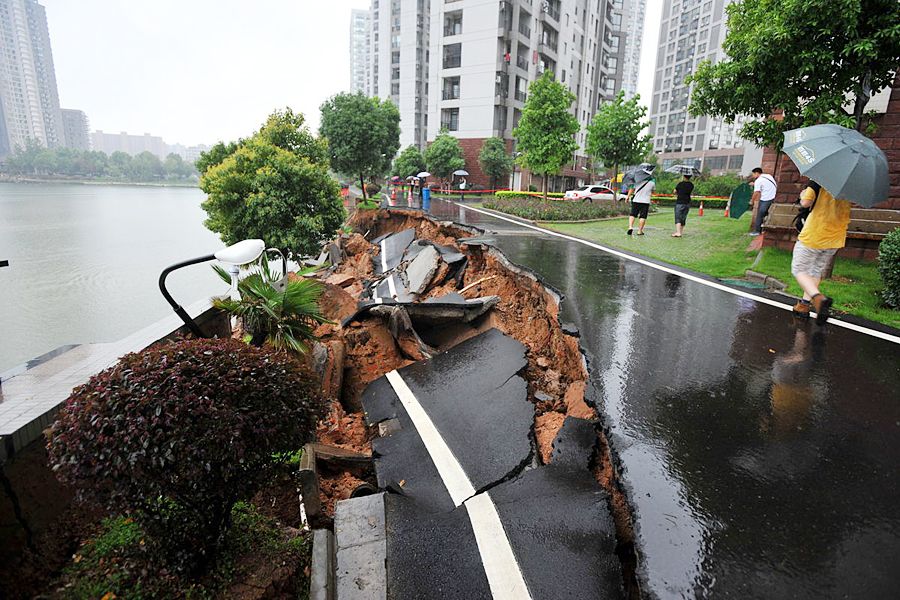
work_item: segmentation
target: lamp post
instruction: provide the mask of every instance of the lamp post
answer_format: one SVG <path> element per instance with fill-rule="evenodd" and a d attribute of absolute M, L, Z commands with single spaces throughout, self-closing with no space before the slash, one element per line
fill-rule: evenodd
<path fill-rule="evenodd" d="M 159 278 L 159 287 L 163 296 L 192 333 L 196 336 L 202 338 L 207 337 L 196 323 L 184 309 L 176 302 L 168 291 L 165 285 L 166 278 L 171 272 L 184 267 L 213 260 L 217 260 L 228 265 L 228 271 L 231 276 L 231 294 L 233 298 L 237 294 L 239 266 L 251 263 L 258 259 L 265 250 L 265 243 L 260 238 L 242 241 L 222 249 L 212 254 L 190 259 L 173 264 L 162 271 Z"/>

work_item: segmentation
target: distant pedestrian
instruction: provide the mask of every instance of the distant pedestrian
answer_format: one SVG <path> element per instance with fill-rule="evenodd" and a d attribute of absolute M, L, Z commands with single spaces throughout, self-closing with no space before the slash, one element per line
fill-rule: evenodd
<path fill-rule="evenodd" d="M 460 200 L 463 201 L 465 200 L 465 191 L 467 184 L 466 178 L 462 178 L 460 184 L 459 183 L 460 195 Z"/>
<path fill-rule="evenodd" d="M 750 234 L 752 236 L 760 235 L 762 224 L 773 202 L 777 192 L 777 185 L 774 178 L 768 174 L 764 174 L 762 168 L 758 167 L 752 170 L 751 175 L 753 182 L 754 190 L 751 200 L 751 205 L 757 207 L 757 211 L 752 230 Z"/>
<path fill-rule="evenodd" d="M 627 235 L 632 235 L 634 228 L 634 222 L 637 217 L 638 220 L 638 231 L 636 235 L 644 235 L 644 228 L 649 213 L 649 209 L 651 201 L 651 196 L 655 186 L 655 181 L 651 178 L 644 181 L 629 189 L 626 200 L 631 200 L 631 210 Z"/>
<path fill-rule="evenodd" d="M 811 181 L 801 194 L 800 200 L 801 206 L 811 209 L 793 250 L 791 271 L 804 293 L 802 298 L 793 308 L 795 315 L 807 317 L 813 309 L 817 314 L 816 322 L 821 325 L 827 321 L 833 300 L 820 292 L 819 285 L 823 275 L 837 251 L 845 245 L 846 235 L 850 220 L 851 202 L 844 200 L 836 200 L 826 189 Z"/>
<path fill-rule="evenodd" d="M 676 196 L 675 213 L 674 211 L 675 221 L 675 232 L 671 236 L 678 238 L 682 237 L 684 228 L 689 211 L 692 198 L 691 195 L 695 186 L 691 181 L 691 175 L 685 174 L 682 181 L 677 184 L 675 188 Z"/>

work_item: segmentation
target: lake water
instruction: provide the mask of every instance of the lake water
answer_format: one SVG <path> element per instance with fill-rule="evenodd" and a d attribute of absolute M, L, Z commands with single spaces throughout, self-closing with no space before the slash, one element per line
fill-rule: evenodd
<path fill-rule="evenodd" d="M 171 309 L 160 294 L 156 283 L 161 270 L 174 262 L 210 253 L 224 246 L 217 236 L 203 227 L 205 213 L 200 206 L 205 196 L 198 188 L 175 188 L 68 184 L 0 183 L 0 260 L 9 260 L 11 266 L 0 268 L 0 372 L 66 344 L 115 341 L 171 313 Z M 168 287 L 177 301 L 185 306 L 198 300 L 228 290 L 206 263 L 179 270 L 168 277 Z"/>

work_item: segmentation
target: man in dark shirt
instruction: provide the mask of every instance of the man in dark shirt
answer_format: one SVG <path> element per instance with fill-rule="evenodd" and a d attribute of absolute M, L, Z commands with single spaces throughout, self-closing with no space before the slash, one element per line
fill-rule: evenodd
<path fill-rule="evenodd" d="M 675 225 L 676 231 L 671 236 L 681 238 L 690 207 L 691 199 L 691 195 L 695 185 L 690 181 L 691 175 L 684 175 L 683 180 L 676 185 Z"/>

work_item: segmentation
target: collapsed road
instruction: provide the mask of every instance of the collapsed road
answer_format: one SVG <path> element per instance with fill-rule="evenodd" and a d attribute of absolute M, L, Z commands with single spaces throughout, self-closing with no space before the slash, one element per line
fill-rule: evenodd
<path fill-rule="evenodd" d="M 435 216 L 485 228 L 510 260 L 534 270 L 565 295 L 559 318 L 576 323 L 581 332 L 581 345 L 589 357 L 588 381 L 605 425 L 633 516 L 641 595 L 662 598 L 893 598 L 900 583 L 900 491 L 900 345 L 877 335 L 793 320 L 789 312 L 740 293 L 731 293 L 677 274 L 451 203 L 438 201 L 431 204 Z M 648 227 L 648 235 L 663 235 Z"/>

